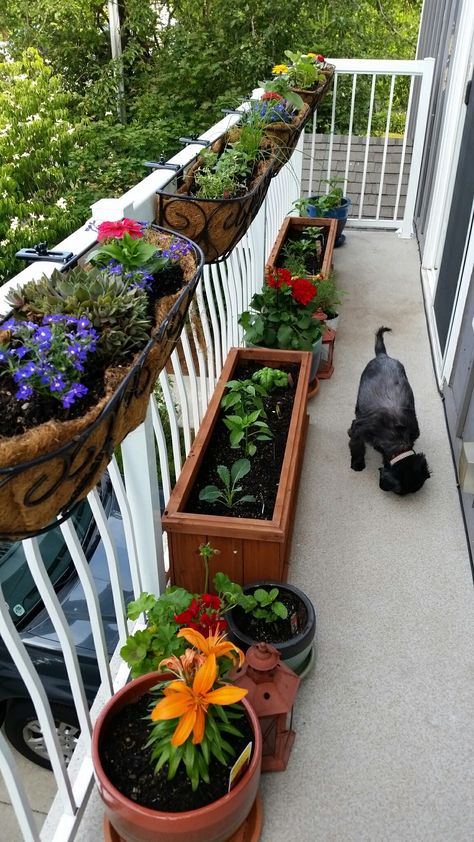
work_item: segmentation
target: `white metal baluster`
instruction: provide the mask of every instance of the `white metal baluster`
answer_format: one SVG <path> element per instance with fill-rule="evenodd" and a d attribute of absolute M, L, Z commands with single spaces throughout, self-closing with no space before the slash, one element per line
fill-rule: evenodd
<path fill-rule="evenodd" d="M 0 771 L 3 776 L 5 783 L 16 817 L 24 842 L 39 842 L 40 838 L 39 834 L 37 830 L 33 812 L 30 806 L 27 794 L 24 788 L 14 756 L 6 739 L 0 730 Z"/>
<path fill-rule="evenodd" d="M 360 198 L 358 218 L 361 219 L 362 215 L 365 193 L 366 178 L 370 143 L 372 119 L 373 115 L 373 108 L 375 96 L 375 90 L 377 74 L 373 74 L 372 79 L 371 92 L 369 108 L 369 113 L 367 125 L 367 131 L 365 148 L 363 170 Z"/>
<path fill-rule="evenodd" d="M 107 469 L 111 479 L 112 485 L 119 507 L 122 519 L 129 563 L 132 581 L 132 585 L 135 598 L 143 591 L 140 569 L 138 563 L 136 545 L 134 532 L 130 508 L 123 480 L 114 455 Z"/>
<path fill-rule="evenodd" d="M 237 322 L 238 316 L 241 311 L 239 300 L 241 298 L 240 291 L 242 275 L 240 265 L 240 247 L 236 247 L 226 261 L 230 307 L 229 312 L 229 318 L 230 338 L 231 346 L 237 346 L 239 342 L 238 326 Z"/>
<path fill-rule="evenodd" d="M 46 692 L 33 665 L 25 646 L 20 638 L 9 613 L 9 609 L 0 587 L 0 635 L 13 660 L 30 696 L 36 712 L 44 738 L 60 796 L 63 802 L 65 811 L 69 814 L 74 814 L 77 807 L 56 731 Z"/>
<path fill-rule="evenodd" d="M 128 634 L 126 622 L 125 618 L 126 610 L 123 592 L 123 587 L 120 575 L 119 560 L 116 548 L 108 523 L 106 514 L 99 493 L 95 487 L 88 495 L 88 500 L 96 522 L 103 545 L 107 562 L 110 580 L 115 613 L 116 615 L 120 644 L 124 646 Z M 104 639 L 104 647 L 106 652 L 105 637 Z"/>
<path fill-rule="evenodd" d="M 351 104 L 350 117 L 348 131 L 348 139 L 345 169 L 343 191 L 346 196 L 350 161 L 351 150 L 352 142 L 352 135 L 354 115 L 356 90 L 358 74 L 354 72 L 352 87 Z"/>
<path fill-rule="evenodd" d="M 181 447 L 180 434 L 177 415 L 166 371 L 162 370 L 159 376 L 159 382 L 161 387 L 170 424 L 170 429 L 172 444 L 173 457 L 175 476 L 178 477 L 182 466 Z"/>
<path fill-rule="evenodd" d="M 195 300 L 197 305 L 206 348 L 203 350 L 201 343 L 194 324 L 192 326 L 194 341 L 198 360 L 200 389 L 201 393 L 201 410 L 203 415 L 207 408 L 209 399 L 208 384 L 208 369 L 206 349 L 211 345 L 212 340 L 208 317 L 206 300 L 204 295 L 202 282 L 199 283 L 196 293 Z M 214 266 L 210 267 L 205 267 L 205 271 L 213 272 Z"/>
<path fill-rule="evenodd" d="M 171 493 L 171 481 L 168 460 L 168 453 L 165 434 L 163 428 L 161 417 L 154 397 L 151 403 L 151 409 L 154 434 L 158 449 L 163 494 L 165 503 L 168 501 Z M 140 588 L 139 592 L 144 589 Z"/>
<path fill-rule="evenodd" d="M 337 96 L 337 89 L 339 76 L 335 73 L 333 87 L 333 97 L 331 115 L 331 122 L 329 136 L 328 156 L 326 178 L 329 179 L 331 175 L 332 167 L 332 159 L 334 139 L 335 120 Z"/>
<path fill-rule="evenodd" d="M 91 623 L 91 628 L 101 680 L 111 694 L 112 684 L 106 643 L 101 612 L 95 583 L 90 568 L 75 530 L 69 518 L 60 528 L 65 542 L 72 559 L 84 592 Z"/>
<path fill-rule="evenodd" d="M 210 266 L 206 266 L 204 270 L 204 287 L 206 294 L 207 312 L 209 316 L 212 329 L 213 342 L 216 364 L 216 373 L 220 372 L 222 365 L 222 361 L 227 353 L 227 311 L 222 293 L 222 286 L 217 265 L 215 264 Z"/>
<path fill-rule="evenodd" d="M 396 220 L 398 215 L 398 211 L 402 185 L 405 161 L 408 136 L 407 129 L 408 129 L 412 106 L 414 86 L 414 77 L 412 76 L 411 78 L 408 101 L 405 120 L 405 124 L 403 138 L 401 153 L 399 176 L 397 184 L 397 191 L 396 195 L 393 219 Z"/>
<path fill-rule="evenodd" d="M 77 653 L 73 639 L 61 605 L 46 570 L 36 538 L 30 538 L 23 541 L 23 547 L 30 571 L 47 612 L 52 621 L 60 643 L 77 713 L 81 731 L 87 734 L 91 734 L 91 724 L 87 700 L 81 675 Z"/>
<path fill-rule="evenodd" d="M 222 370 L 222 358 L 221 335 L 218 317 L 214 295 L 214 286 L 209 272 L 204 272 L 204 286 L 208 311 L 210 320 L 210 326 L 212 334 L 212 338 L 208 345 L 207 351 L 208 357 L 208 365 L 209 387 L 211 391 L 214 389 L 216 378 L 216 371 Z"/>
<path fill-rule="evenodd" d="M 389 99 L 389 103 L 387 113 L 386 125 L 383 150 L 379 191 L 376 212 L 376 219 L 380 219 L 380 212 L 381 206 L 386 164 L 389 134 L 394 91 L 395 80 L 396 76 L 392 73 Z"/>
<path fill-rule="evenodd" d="M 315 152 L 316 139 L 317 125 L 317 111 L 315 110 L 313 117 L 312 138 L 311 136 L 310 157 L 309 182 L 308 196 L 313 195 L 312 189 L 313 185 L 314 170 Z M 302 133 L 304 137 L 304 130 Z"/>
<path fill-rule="evenodd" d="M 143 590 L 159 595 L 166 586 L 166 576 L 164 563 L 163 542 L 161 526 L 160 507 L 155 448 L 151 410 L 148 406 L 145 422 L 127 436 L 121 446 L 123 462 L 125 485 L 134 523 L 137 551 L 142 573 Z"/>
<path fill-rule="evenodd" d="M 192 331 L 191 322 L 189 322 L 186 328 L 182 331 L 179 342 L 181 346 L 184 356 L 188 373 L 188 377 L 187 384 L 189 388 L 190 396 L 188 393 L 188 398 L 190 398 L 192 411 L 193 422 L 192 426 L 193 432 L 193 439 L 196 434 L 200 424 L 199 404 L 197 386 L 197 379 L 191 347 L 188 334 L 188 329 Z M 191 311 L 190 316 L 190 320 L 194 317 Z"/>
<path fill-rule="evenodd" d="M 175 378 L 175 385 L 178 392 L 179 402 L 181 413 L 181 419 L 184 441 L 185 453 L 188 453 L 191 447 L 190 420 L 186 388 L 177 351 L 175 348 L 172 353 L 170 358 Z"/>
<path fill-rule="evenodd" d="M 200 282 L 196 291 L 196 301 L 199 311 L 206 350 L 205 357 L 203 354 L 204 370 L 209 376 L 209 396 L 214 390 L 216 379 L 216 370 L 220 370 L 221 365 L 216 357 L 216 349 L 212 340 L 211 329 L 209 323 L 206 301 L 204 297 L 204 278 Z M 203 410 L 205 410 L 209 401 L 208 392 L 206 386 L 206 379 L 204 376 L 201 383 L 201 389 L 203 396 Z M 199 367 L 199 373 L 201 373 L 201 364 Z M 208 271 L 205 267 L 204 274 Z"/>

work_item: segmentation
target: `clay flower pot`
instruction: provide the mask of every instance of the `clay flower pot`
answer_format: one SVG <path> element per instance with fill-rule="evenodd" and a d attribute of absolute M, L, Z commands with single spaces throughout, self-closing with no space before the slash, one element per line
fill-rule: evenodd
<path fill-rule="evenodd" d="M 116 693 L 104 707 L 94 726 L 91 751 L 95 778 L 99 793 L 105 807 L 106 818 L 114 832 L 109 831 L 109 838 L 122 842 L 200 842 L 226 842 L 234 837 L 242 842 L 258 842 L 261 826 L 261 815 L 253 822 L 246 822 L 257 798 L 261 771 L 262 741 L 260 727 L 254 711 L 246 700 L 241 701 L 254 733 L 254 741 L 250 763 L 243 775 L 229 793 L 207 806 L 192 811 L 167 813 L 143 807 L 123 795 L 109 780 L 103 768 L 101 758 L 101 746 L 107 739 L 107 730 L 111 721 L 123 707 L 139 699 L 159 681 L 163 680 L 163 673 L 151 673 L 134 680 Z M 249 831 L 246 835 L 238 836 L 239 828 L 247 826 Z"/>
<path fill-rule="evenodd" d="M 285 596 L 292 597 L 297 606 L 295 613 L 291 618 L 291 623 L 294 633 L 287 640 L 272 643 L 279 651 L 282 661 L 299 675 L 304 672 L 312 658 L 312 653 L 316 629 L 316 616 L 314 606 L 306 594 L 294 586 L 288 583 L 283 584 L 277 581 L 264 580 L 244 587 L 244 593 L 252 594 L 259 587 L 269 590 L 275 587 L 279 589 L 279 598 Z M 258 642 L 249 632 L 249 616 L 238 606 L 232 609 L 227 615 L 229 638 L 244 651 Z"/>

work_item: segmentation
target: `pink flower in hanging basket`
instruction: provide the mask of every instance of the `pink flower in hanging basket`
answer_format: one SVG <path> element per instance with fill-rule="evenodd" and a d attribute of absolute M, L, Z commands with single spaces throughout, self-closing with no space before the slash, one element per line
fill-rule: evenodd
<path fill-rule="evenodd" d="M 100 243 L 107 238 L 122 239 L 125 233 L 128 233 L 132 239 L 138 239 L 143 237 L 143 233 L 142 226 L 137 221 L 125 218 L 117 221 L 105 221 L 99 224 L 98 229 L 98 234 L 97 238 Z"/>

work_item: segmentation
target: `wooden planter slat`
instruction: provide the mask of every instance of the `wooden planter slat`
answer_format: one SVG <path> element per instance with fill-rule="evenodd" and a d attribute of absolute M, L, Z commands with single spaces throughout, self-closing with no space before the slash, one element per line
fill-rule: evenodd
<path fill-rule="evenodd" d="M 283 247 L 287 238 L 289 237 L 292 231 L 301 232 L 304 228 L 315 227 L 321 227 L 324 231 L 325 247 L 322 266 L 320 272 L 327 277 L 332 269 L 334 247 L 337 229 L 337 220 L 328 218 L 298 217 L 288 216 L 284 218 L 266 265 L 266 270 L 276 267 Z"/>
<path fill-rule="evenodd" d="M 238 349 L 233 347 L 229 354 L 197 436 L 174 489 L 162 519 L 163 527 L 168 534 L 170 561 L 170 575 L 172 583 L 186 588 L 192 592 L 201 592 L 204 585 L 204 569 L 198 550 L 200 544 L 208 541 L 220 552 L 210 560 L 210 582 L 217 571 L 225 571 L 233 581 L 245 584 L 264 578 L 284 581 L 287 573 L 295 508 L 308 421 L 306 405 L 311 359 L 310 352 L 289 351 L 259 348 Z M 280 478 L 279 488 L 271 521 L 190 513 L 186 511 L 186 504 L 195 482 L 220 413 L 220 402 L 225 391 L 225 384 L 231 379 L 238 364 L 243 360 L 256 360 L 265 365 L 280 366 L 284 363 L 299 363 L 300 369 Z"/>

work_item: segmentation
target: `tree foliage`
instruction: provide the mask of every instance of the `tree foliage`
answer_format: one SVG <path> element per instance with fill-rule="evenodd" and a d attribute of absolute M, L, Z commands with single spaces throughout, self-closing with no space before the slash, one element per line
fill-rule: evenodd
<path fill-rule="evenodd" d="M 45 238 L 52 245 L 88 218 L 90 204 L 102 196 L 118 195 L 146 174 L 142 163 L 146 158 L 169 157 L 179 149 L 178 136 L 200 132 L 221 117 L 222 106 L 234 106 L 263 79 L 268 78 L 273 64 L 282 60 L 285 49 L 321 52 L 332 57 L 409 58 L 414 56 L 421 0 L 331 0 L 330 4 L 314 4 L 314 0 L 287 0 L 278 4 L 265 0 L 178 0 L 161 3 L 150 0 L 120 0 L 127 125 L 118 122 L 116 92 L 118 69 L 111 60 L 106 0 L 3 0 L 0 16 L 0 37 L 9 55 L 0 60 L 0 232 L 0 281 L 19 269 L 11 259 L 15 249 Z M 341 114 L 351 96 L 341 88 Z M 40 120 L 27 119 L 39 113 Z"/>

